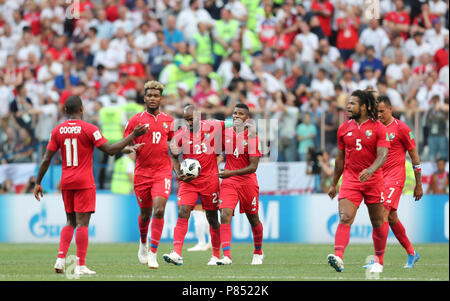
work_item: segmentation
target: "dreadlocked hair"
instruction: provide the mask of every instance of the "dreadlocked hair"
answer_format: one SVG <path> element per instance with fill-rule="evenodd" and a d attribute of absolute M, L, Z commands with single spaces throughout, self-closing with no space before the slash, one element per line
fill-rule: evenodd
<path fill-rule="evenodd" d="M 367 113 L 368 117 L 374 120 L 378 120 L 378 114 L 377 101 L 371 91 L 356 90 L 352 92 L 351 96 L 353 96 L 358 97 L 360 106 L 365 105 L 366 105 Z"/>

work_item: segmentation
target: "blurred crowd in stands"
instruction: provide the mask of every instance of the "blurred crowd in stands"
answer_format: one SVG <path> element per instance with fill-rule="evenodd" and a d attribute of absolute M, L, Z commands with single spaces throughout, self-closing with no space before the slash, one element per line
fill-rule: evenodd
<path fill-rule="evenodd" d="M 448 160 L 449 62 L 448 0 L 379 0 L 378 18 L 369 18 L 367 3 L 362 0 L 130 0 L 0 0 L 0 164 L 39 162 L 53 127 L 64 120 L 63 107 L 68 95 L 79 95 L 85 105 L 84 119 L 99 126 L 106 137 L 113 142 L 121 138 L 125 124 L 132 115 L 143 110 L 143 84 L 150 79 L 158 80 L 166 86 L 161 110 L 181 119 L 183 105 L 194 104 L 205 118 L 228 119 L 235 103 L 246 103 L 250 108 L 254 119 L 278 120 L 277 142 L 271 145 L 266 161 L 311 161 L 319 149 L 329 161 L 335 155 L 337 144 L 337 129 L 346 119 L 346 101 L 353 90 L 371 88 L 389 97 L 394 107 L 395 116 L 406 122 L 414 132 L 423 161 Z M 99 155 L 97 161 L 100 165 L 100 189 L 108 175 L 107 168 L 115 160 Z"/>

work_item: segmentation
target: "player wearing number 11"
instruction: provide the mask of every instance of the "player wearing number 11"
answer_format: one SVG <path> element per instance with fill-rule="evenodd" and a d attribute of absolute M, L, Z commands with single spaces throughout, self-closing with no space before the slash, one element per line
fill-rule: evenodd
<path fill-rule="evenodd" d="M 103 136 L 97 127 L 82 120 L 83 108 L 81 99 L 77 96 L 72 96 L 67 99 L 64 109 L 69 119 L 53 129 L 46 151 L 40 165 L 34 190 L 34 195 L 38 202 L 43 195 L 43 190 L 40 184 L 50 164 L 52 157 L 61 148 L 62 166 L 61 191 L 67 218 L 67 224 L 61 231 L 60 243 L 57 261 L 54 267 L 56 273 L 63 273 L 65 269 L 65 258 L 71 242 L 75 228 L 77 228 L 75 239 L 77 259 L 75 271 L 76 274 L 96 274 L 85 266 L 85 261 L 88 245 L 88 227 L 91 214 L 95 211 L 95 201 L 96 193 L 93 172 L 93 152 L 95 147 L 110 155 L 120 152 L 135 152 L 142 145 L 137 145 L 133 147 L 127 147 L 133 139 L 148 132 L 144 125 L 137 124 L 127 137 L 114 144 L 110 144 Z"/>
<path fill-rule="evenodd" d="M 133 140 L 135 146 L 145 142 L 145 145 L 136 152 L 136 159 L 134 183 L 134 189 L 140 210 L 140 214 L 138 220 L 140 235 L 140 246 L 138 252 L 138 258 L 141 263 L 146 264 L 152 269 L 156 269 L 159 267 L 156 255 L 163 229 L 164 223 L 164 215 L 166 203 L 171 191 L 172 171 L 172 162 L 168 152 L 168 143 L 172 138 L 174 134 L 173 127 L 173 117 L 161 112 L 159 108 L 162 97 L 164 86 L 160 83 L 156 81 L 147 81 L 144 86 L 145 91 L 144 93 L 145 111 L 134 115 L 128 122 L 126 126 L 124 135 L 128 135 L 138 123 L 147 125 L 149 129 L 147 133 Z M 150 251 L 147 237 L 149 224 L 153 211 L 153 217 L 151 225 L 151 230 Z"/>

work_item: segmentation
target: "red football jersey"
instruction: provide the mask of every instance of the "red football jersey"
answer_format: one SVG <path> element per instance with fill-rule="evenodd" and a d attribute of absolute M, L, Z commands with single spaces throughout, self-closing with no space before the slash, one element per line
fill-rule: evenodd
<path fill-rule="evenodd" d="M 355 120 L 350 120 L 344 123 L 339 127 L 337 135 L 338 137 L 338 148 L 345 151 L 345 161 L 343 175 L 343 180 L 359 182 L 359 173 L 373 164 L 377 156 L 377 147 L 390 147 L 390 143 L 385 126 L 380 122 L 369 119 L 361 124 L 358 124 Z M 383 181 L 383 174 L 381 168 L 376 171 L 368 181 Z"/>
<path fill-rule="evenodd" d="M 416 147 L 413 133 L 409 127 L 403 122 L 394 118 L 390 124 L 386 126 L 387 133 L 389 137 L 391 144 L 386 162 L 382 167 L 384 178 L 385 186 L 404 185 L 405 177 L 405 162 L 406 152 Z"/>
<path fill-rule="evenodd" d="M 257 136 L 253 138 L 248 137 L 248 130 L 238 133 L 235 132 L 233 126 L 224 130 L 222 145 L 222 150 L 225 151 L 225 169 L 230 170 L 235 170 L 247 167 L 250 163 L 250 157 L 253 156 L 262 157 L 259 139 Z M 256 173 L 237 176 L 233 176 L 222 180 L 222 184 L 228 183 L 233 184 L 243 184 L 258 185 Z"/>
<path fill-rule="evenodd" d="M 221 153 L 222 133 L 225 129 L 225 124 L 223 121 L 209 120 L 205 120 L 201 122 L 200 130 L 195 133 L 190 132 L 186 126 L 183 127 L 175 133 L 174 140 L 177 146 L 183 150 L 183 159 L 189 158 L 198 160 L 201 166 L 201 171 L 198 177 L 190 182 L 191 184 L 202 183 L 206 181 L 210 181 L 210 177 L 215 177 L 218 172 L 216 155 Z"/>
<path fill-rule="evenodd" d="M 174 134 L 173 127 L 173 117 L 161 112 L 156 116 L 144 111 L 135 115 L 128 121 L 124 133 L 124 137 L 128 136 L 138 124 L 149 124 L 149 129 L 147 133 L 134 139 L 134 144 L 145 143 L 136 153 L 135 176 L 141 176 L 149 178 L 161 176 L 171 175 L 172 169 L 172 163 L 168 151 L 168 141 L 171 140 Z M 137 186 L 139 183 L 135 183 Z"/>
<path fill-rule="evenodd" d="M 61 189 L 66 190 L 77 190 L 82 189 L 95 188 L 95 182 L 93 174 L 93 155 L 94 147 L 99 147 L 108 141 L 96 126 L 81 120 L 67 120 L 53 129 L 47 149 L 55 152 L 61 148 L 62 166 Z"/>

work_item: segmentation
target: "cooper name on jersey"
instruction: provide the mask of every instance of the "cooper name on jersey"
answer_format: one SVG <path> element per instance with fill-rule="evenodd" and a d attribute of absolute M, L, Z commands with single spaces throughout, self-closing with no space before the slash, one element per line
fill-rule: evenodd
<path fill-rule="evenodd" d="M 81 126 L 72 126 L 66 127 L 68 126 L 62 126 L 64 127 L 60 127 L 59 132 L 61 134 L 80 134 L 81 132 Z"/>

